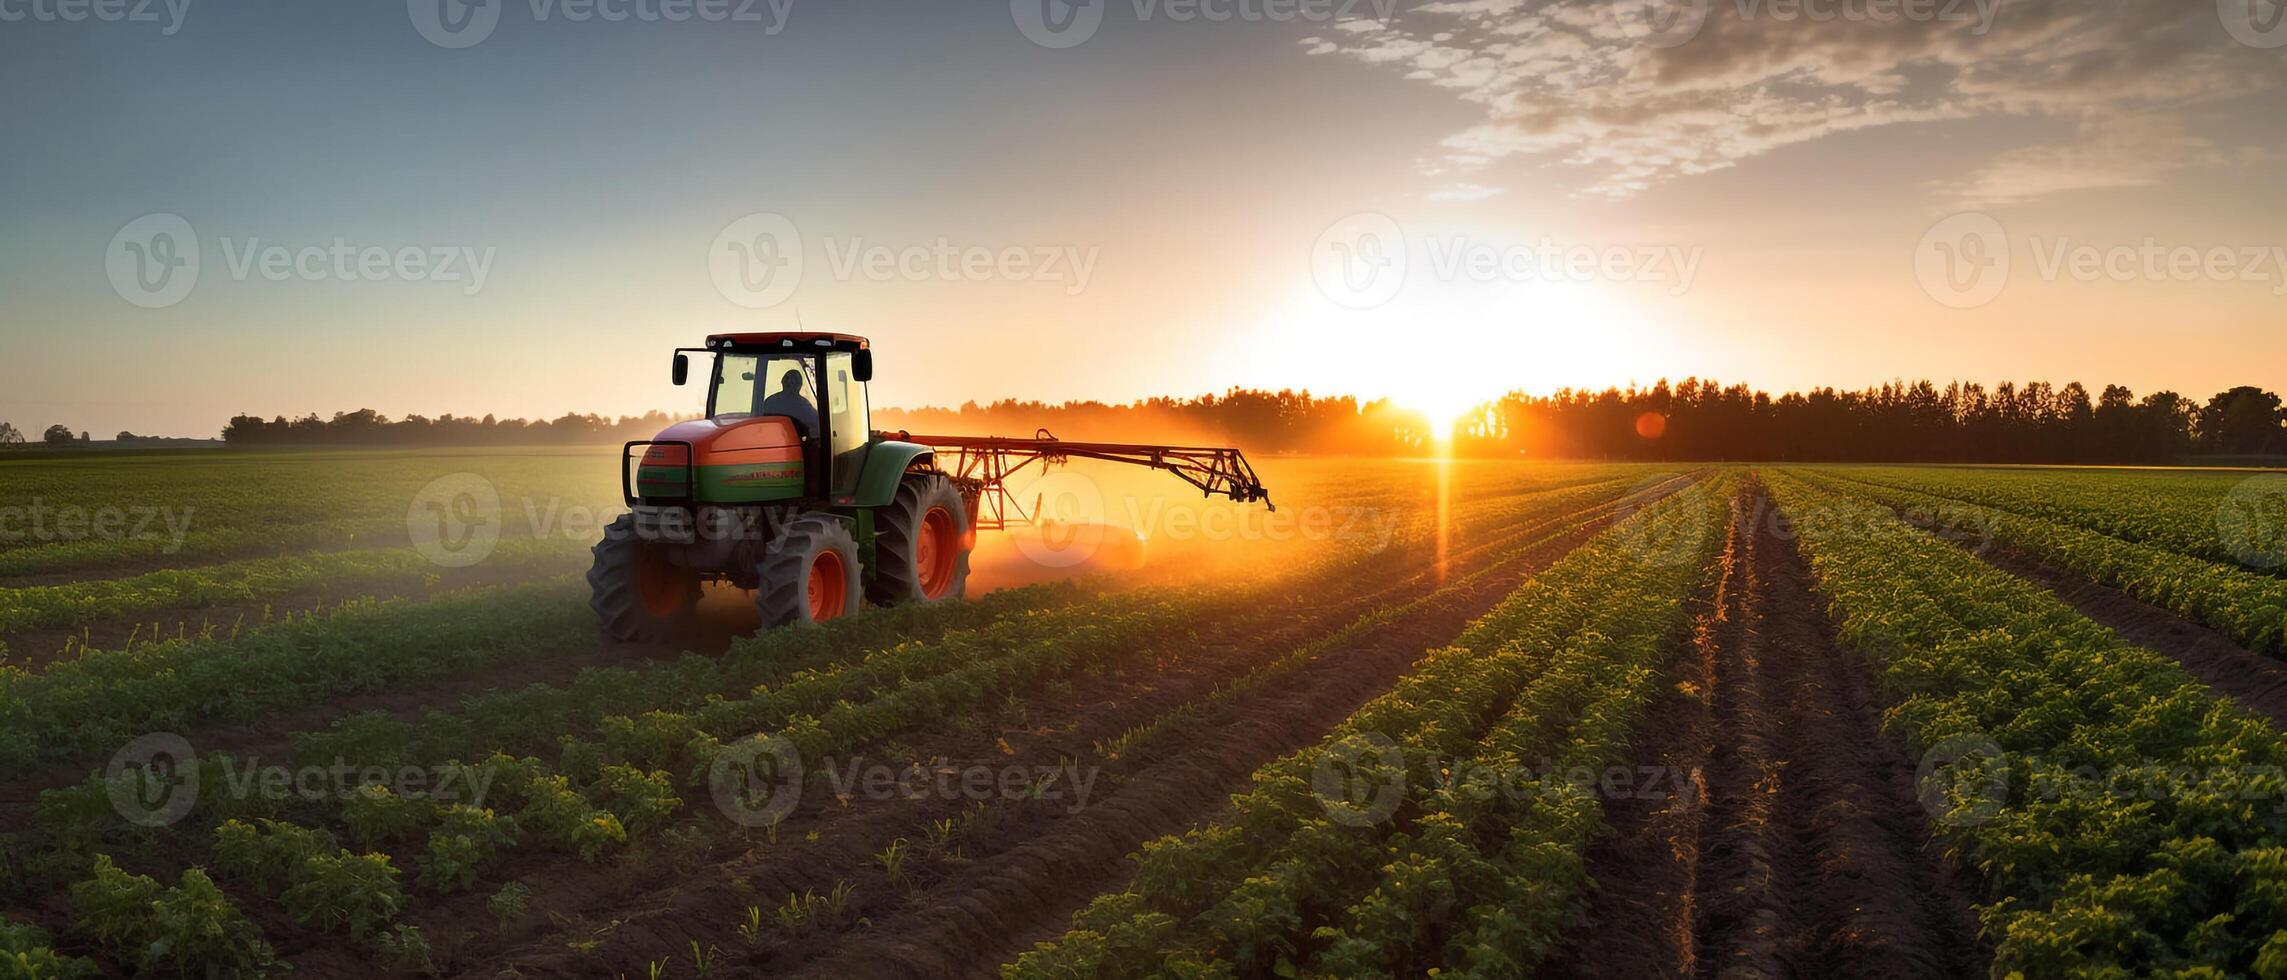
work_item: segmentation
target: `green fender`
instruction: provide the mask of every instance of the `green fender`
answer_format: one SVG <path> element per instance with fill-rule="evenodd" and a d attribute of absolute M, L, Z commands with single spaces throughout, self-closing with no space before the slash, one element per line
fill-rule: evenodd
<path fill-rule="evenodd" d="M 872 443 L 861 471 L 853 506 L 864 508 L 882 507 L 892 502 L 902 476 L 915 462 L 933 459 L 933 450 L 925 446 L 901 441 L 885 440 Z"/>

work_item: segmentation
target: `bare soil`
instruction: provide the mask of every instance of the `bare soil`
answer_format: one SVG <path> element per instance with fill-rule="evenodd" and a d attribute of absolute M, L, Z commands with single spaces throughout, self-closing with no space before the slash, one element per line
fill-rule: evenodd
<path fill-rule="evenodd" d="M 1675 669 L 1676 687 L 1639 731 L 1640 762 L 1699 774 L 1665 799 L 1617 800 L 1606 811 L 1615 833 L 1590 852 L 1590 870 L 1601 887 L 1545 975 L 1568 977 L 1943 977 L 1980 975 L 1990 954 L 1977 937 L 1970 879 L 1941 852 L 1914 791 L 1915 762 L 1902 743 L 1878 730 L 1881 709 L 1865 671 L 1838 648 L 1791 537 L 1778 534 L 1776 511 L 1758 496 L 1736 509 L 1730 567 L 1718 601 Z"/>

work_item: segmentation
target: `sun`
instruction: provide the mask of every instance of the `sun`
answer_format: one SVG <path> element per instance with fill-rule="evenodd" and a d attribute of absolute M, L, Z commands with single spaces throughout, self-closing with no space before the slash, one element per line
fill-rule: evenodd
<path fill-rule="evenodd" d="M 1421 414 L 1430 423 L 1433 437 L 1440 442 L 1450 442 L 1455 429 L 1485 403 L 1498 399 L 1500 394 L 1482 395 L 1457 387 L 1452 389 L 1409 393 L 1392 393 L 1389 397 L 1397 407 Z"/>
<path fill-rule="evenodd" d="M 1519 390 L 1542 395 L 1561 388 L 1596 388 L 1627 383 L 1636 376 L 1651 328 L 1640 315 L 1595 284 L 1427 284 L 1373 310 L 1343 310 L 1314 293 L 1303 293 L 1245 344 L 1242 356 L 1288 384 L 1322 393 L 1351 393 L 1368 400 L 1382 399 L 1425 416 L 1441 442 L 1481 407 Z"/>

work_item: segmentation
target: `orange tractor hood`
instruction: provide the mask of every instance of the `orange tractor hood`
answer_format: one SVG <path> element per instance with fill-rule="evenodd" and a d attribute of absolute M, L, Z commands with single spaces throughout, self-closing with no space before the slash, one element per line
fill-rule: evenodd
<path fill-rule="evenodd" d="M 805 483 L 801 444 L 793 423 L 784 417 L 767 416 L 685 421 L 666 428 L 643 450 L 635 481 L 643 496 L 693 499 L 713 503 L 759 502 L 798 497 Z"/>
<path fill-rule="evenodd" d="M 677 423 L 661 431 L 654 440 L 663 443 L 690 443 L 695 454 L 694 465 L 703 466 L 758 462 L 784 462 L 801 460 L 800 441 L 792 421 L 775 415 L 724 419 L 700 419 Z M 654 445 L 651 451 L 667 454 L 657 461 L 681 464 L 680 447 Z"/>

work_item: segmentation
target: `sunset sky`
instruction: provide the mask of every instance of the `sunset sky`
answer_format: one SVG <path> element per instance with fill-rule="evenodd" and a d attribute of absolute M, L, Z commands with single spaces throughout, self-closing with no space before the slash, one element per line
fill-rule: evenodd
<path fill-rule="evenodd" d="M 724 1 L 716 16 L 659 0 L 583 0 L 127 3 L 153 20 L 63 19 L 57 0 L 0 0 L 0 422 L 211 437 L 230 415 L 347 410 L 540 416 L 692 409 L 703 396 L 667 384 L 668 351 L 715 331 L 806 328 L 868 334 L 877 347 L 876 405 L 1192 394 L 1238 385 L 1388 395 L 1441 412 L 1502 393 L 1699 376 L 1780 389 L 1913 378 L 2109 382 L 2207 396 L 2234 383 L 2287 387 L 2286 27 L 2270 0 L 1933 0 L 1923 13 L 1863 18 L 1869 1 L 1711 0 L 1705 18 L 1646 2 L 1170 0 Z"/>

